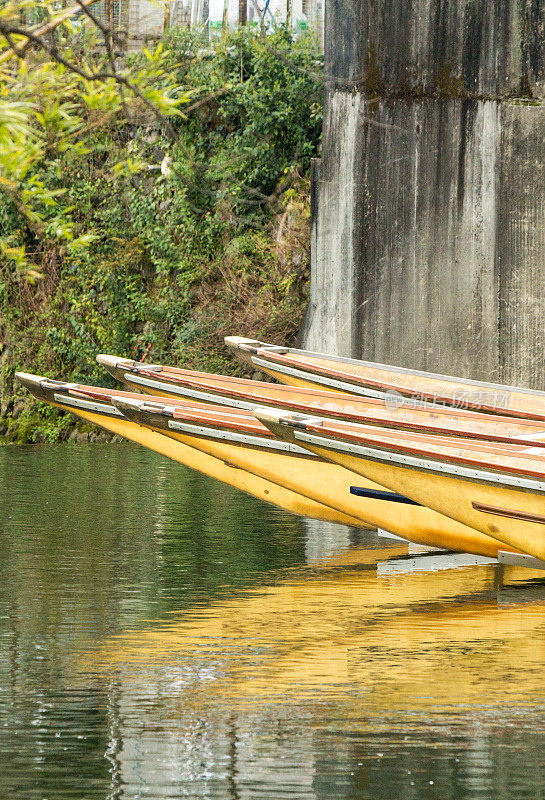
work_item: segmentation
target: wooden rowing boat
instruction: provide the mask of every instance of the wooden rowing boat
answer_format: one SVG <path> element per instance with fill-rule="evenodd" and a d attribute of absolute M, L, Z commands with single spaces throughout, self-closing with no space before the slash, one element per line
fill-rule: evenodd
<path fill-rule="evenodd" d="M 190 447 L 179 441 L 140 425 L 126 418 L 112 403 L 113 398 L 135 398 L 134 394 L 72 383 L 65 383 L 25 373 L 17 373 L 16 377 L 36 398 L 75 415 L 114 434 L 119 435 L 208 476 L 216 479 L 258 498 L 295 514 L 336 523 L 355 526 L 361 525 L 359 519 L 348 516 L 256 475 L 248 473 L 222 459 L 218 459 L 199 450 Z"/>
<path fill-rule="evenodd" d="M 118 380 L 131 389 L 159 396 L 200 402 L 251 411 L 257 407 L 270 407 L 345 421 L 437 435 L 455 436 L 499 443 L 541 447 L 545 448 L 545 423 L 513 417 L 501 417 L 473 412 L 461 412 L 452 408 L 424 406 L 413 408 L 408 406 L 390 407 L 383 399 L 362 397 L 316 389 L 294 387 L 177 369 L 162 365 L 148 365 L 102 354 L 96 358 Z"/>
<path fill-rule="evenodd" d="M 542 449 L 493 446 L 489 443 L 395 431 L 264 409 L 255 412 L 257 418 L 286 443 L 295 444 L 371 480 L 539 559 L 545 560 L 545 460 Z"/>
<path fill-rule="evenodd" d="M 445 517 L 428 508 L 398 502 L 384 493 L 383 487 L 369 480 L 358 481 L 368 494 L 365 499 L 351 495 L 350 490 L 355 480 L 351 471 L 333 465 L 320 458 L 313 458 L 302 448 L 276 441 L 269 431 L 251 415 L 236 411 L 202 407 L 186 408 L 140 398 L 114 398 L 113 403 L 124 415 L 141 424 L 190 446 L 268 480 L 360 520 L 364 525 L 381 528 L 417 543 L 494 557 L 505 547 L 496 540 Z"/>
<path fill-rule="evenodd" d="M 370 397 L 387 398 L 390 403 L 417 405 L 421 404 L 446 405 L 460 409 L 545 422 L 545 392 L 517 387 L 471 380 L 346 358 L 277 346 L 241 337 L 226 337 L 225 341 L 241 360 L 287 384 L 303 387 L 313 387 Z"/>
<path fill-rule="evenodd" d="M 224 412 L 195 403 L 178 403 L 168 400 L 158 404 L 130 393 L 58 382 L 36 376 L 19 373 L 17 377 L 38 398 L 71 412 L 112 432 L 117 433 L 200 471 L 294 512 L 353 525 L 366 524 L 381 527 L 417 542 L 493 556 L 497 555 L 498 543 L 426 509 L 370 498 L 363 500 L 349 496 L 351 477 L 317 459 L 311 459 L 303 450 L 279 447 L 254 418 L 235 410 Z M 366 480 L 363 487 L 373 491 L 382 488 Z M 134 416 L 138 414 L 142 415 L 135 425 Z M 261 439 L 251 444 L 248 439 Z M 152 422 L 156 427 L 144 427 Z"/>

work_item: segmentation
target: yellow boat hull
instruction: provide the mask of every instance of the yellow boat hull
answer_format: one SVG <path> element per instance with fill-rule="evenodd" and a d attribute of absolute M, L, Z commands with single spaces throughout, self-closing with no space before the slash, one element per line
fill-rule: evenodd
<path fill-rule="evenodd" d="M 238 444 L 206 437 L 173 431 L 164 431 L 165 435 L 179 442 L 237 466 L 249 473 L 260 476 L 285 488 L 358 519 L 366 526 L 380 528 L 417 543 L 497 558 L 498 550 L 507 549 L 496 539 L 465 526 L 428 508 L 382 500 L 356 497 L 350 494 L 350 487 L 355 484 L 371 490 L 380 490 L 384 487 L 371 480 L 356 479 L 352 470 L 329 463 L 327 458 L 320 460 Z"/>
<path fill-rule="evenodd" d="M 545 495 L 531 493 L 497 485 L 490 485 L 473 480 L 422 471 L 412 468 L 393 465 L 304 443 L 305 447 L 315 454 L 359 475 L 406 496 L 421 504 L 499 541 L 520 552 L 527 553 L 545 562 Z"/>
<path fill-rule="evenodd" d="M 299 514 L 342 524 L 379 527 L 415 542 L 495 557 L 499 550 L 498 536 L 484 535 L 459 524 L 460 520 L 450 520 L 432 510 L 370 497 L 362 500 L 349 494 L 353 478 L 349 468 L 306 455 L 300 447 L 297 452 L 286 452 L 258 432 L 261 426 L 244 415 L 212 412 L 193 406 L 185 412 L 191 429 L 195 422 L 207 419 L 212 428 L 199 426 L 194 430 L 175 430 L 185 413 L 179 408 L 174 412 L 158 411 L 158 406 L 147 407 L 143 397 L 57 382 L 18 372 L 18 379 L 39 398 L 113 432 L 262 499 Z M 376 490 L 389 485 L 384 479 L 369 479 L 362 484 L 364 488 Z M 67 390 L 66 403 L 58 394 Z M 99 399 L 100 403 L 90 403 L 89 398 Z M 515 548 L 534 553 L 515 544 Z"/>
<path fill-rule="evenodd" d="M 50 404 L 76 415 L 95 425 L 136 443 L 210 477 L 214 478 L 255 497 L 292 513 L 339 524 L 354 526 L 361 526 L 361 521 L 332 508 L 318 503 L 313 500 L 230 464 L 166 436 L 161 433 L 139 425 L 127 419 L 109 416 L 77 409 L 57 403 Z"/>

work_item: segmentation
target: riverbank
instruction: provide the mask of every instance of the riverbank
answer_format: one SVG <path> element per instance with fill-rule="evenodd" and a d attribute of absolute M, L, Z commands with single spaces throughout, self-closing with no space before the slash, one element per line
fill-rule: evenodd
<path fill-rule="evenodd" d="M 35 230 L 9 194 L 0 195 L 0 235 L 5 243 L 0 253 L 0 441 L 21 443 L 93 438 L 100 435 L 53 408 L 37 404 L 14 383 L 14 372 L 23 370 L 65 380 L 112 386 L 111 380 L 95 363 L 95 354 L 101 352 L 231 374 L 244 374 L 223 347 L 223 335 L 238 333 L 290 344 L 295 341 L 307 303 L 310 272 L 309 235 L 309 165 L 320 143 L 323 88 L 318 50 L 311 36 L 295 39 L 288 30 L 265 37 L 255 31 L 237 32 L 216 43 L 212 51 L 199 50 L 194 33 L 173 30 L 166 36 L 159 56 L 161 69 L 188 99 L 174 123 L 176 138 L 168 140 L 145 112 L 127 121 L 120 106 L 112 116 L 85 106 L 86 126 L 76 148 L 58 146 L 53 135 L 49 161 L 36 168 L 36 179 L 62 199 L 63 212 L 72 227 L 67 240 L 53 230 L 58 209 Z"/>

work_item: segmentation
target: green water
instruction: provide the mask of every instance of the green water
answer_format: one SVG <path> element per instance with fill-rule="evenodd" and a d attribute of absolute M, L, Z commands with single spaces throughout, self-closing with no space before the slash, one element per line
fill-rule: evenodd
<path fill-rule="evenodd" d="M 545 580 L 537 573 L 485 564 L 443 569 L 445 562 L 428 556 L 409 560 L 404 546 L 366 533 L 298 519 L 131 445 L 0 447 L 0 800 L 88 800 L 118 798 L 301 798 L 305 799 L 540 798 L 545 795 Z"/>

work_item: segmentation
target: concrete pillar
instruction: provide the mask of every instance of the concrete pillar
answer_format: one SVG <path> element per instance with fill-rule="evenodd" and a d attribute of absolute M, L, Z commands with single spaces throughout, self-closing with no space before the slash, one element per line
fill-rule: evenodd
<path fill-rule="evenodd" d="M 326 91 L 323 155 L 316 173 L 311 300 L 304 333 L 308 347 L 418 368 L 545 388 L 545 104 L 545 0 L 344 0 L 328 0 L 325 37 Z"/>

